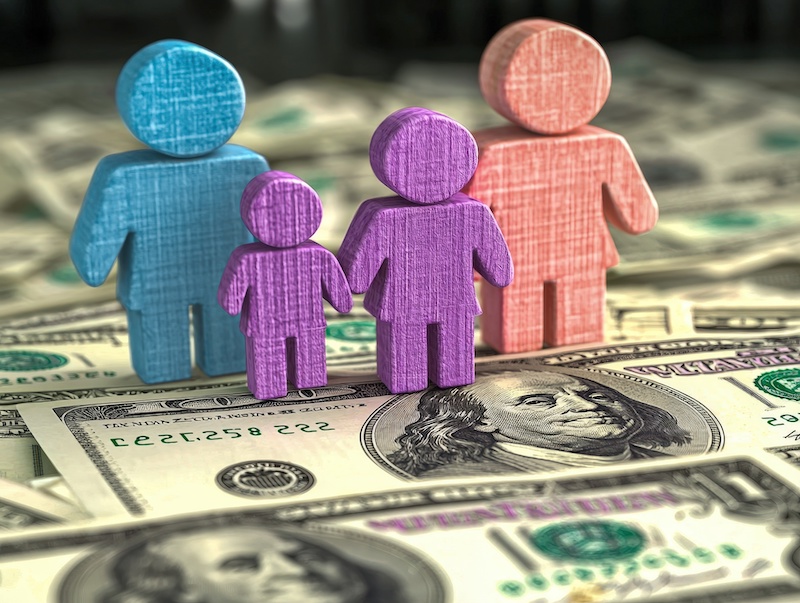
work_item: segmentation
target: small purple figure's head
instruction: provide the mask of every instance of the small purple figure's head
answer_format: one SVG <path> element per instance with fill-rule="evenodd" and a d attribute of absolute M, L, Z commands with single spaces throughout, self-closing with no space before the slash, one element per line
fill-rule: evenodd
<path fill-rule="evenodd" d="M 241 217 L 250 232 L 263 243 L 270 246 L 283 248 L 296 246 L 310 238 L 319 227 L 322 217 L 322 206 L 318 195 L 306 182 L 291 174 L 274 170 L 262 173 L 251 180 L 245 189 L 241 201 Z"/>
<path fill-rule="evenodd" d="M 394 112 L 382 122 L 374 133 L 370 145 L 370 163 L 377 178 L 401 197 L 418 204 L 433 204 L 449 199 L 467 184 L 477 167 L 478 157 L 477 144 L 468 129 L 445 115 L 423 108 L 411 107 Z"/>

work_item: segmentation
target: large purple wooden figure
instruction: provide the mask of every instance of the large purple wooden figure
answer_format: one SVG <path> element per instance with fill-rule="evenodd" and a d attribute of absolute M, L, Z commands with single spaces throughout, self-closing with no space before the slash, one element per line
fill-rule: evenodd
<path fill-rule="evenodd" d="M 364 306 L 377 320 L 378 376 L 394 394 L 426 389 L 429 379 L 442 388 L 474 382 L 474 318 L 480 311 L 473 284 L 473 268 L 497 288 L 510 284 L 513 274 L 511 258 L 503 237 L 488 207 L 458 191 L 469 181 L 477 166 L 477 145 L 466 128 L 444 115 L 423 108 L 407 108 L 390 115 L 375 131 L 370 146 L 370 163 L 377 177 L 399 196 L 366 200 L 360 207 L 342 243 L 339 258 L 353 292 L 366 292 Z"/>
<path fill-rule="evenodd" d="M 219 286 L 218 302 L 231 315 L 241 312 L 240 329 L 245 336 L 248 386 L 256 397 L 262 399 L 281 397 L 287 395 L 287 367 L 289 380 L 298 388 L 323 387 L 327 381 L 325 347 L 325 321 L 322 302 L 324 296 L 338 312 L 348 312 L 352 307 L 352 298 L 341 268 L 330 251 L 308 239 L 320 227 L 322 207 L 315 190 L 294 175 L 279 171 L 269 171 L 256 176 L 247 186 L 241 199 L 241 216 L 248 229 L 260 242 L 240 246 L 231 255 Z"/>

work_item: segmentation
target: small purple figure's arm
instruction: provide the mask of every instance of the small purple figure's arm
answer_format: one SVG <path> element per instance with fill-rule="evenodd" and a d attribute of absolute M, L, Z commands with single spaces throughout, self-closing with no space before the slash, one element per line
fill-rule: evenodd
<path fill-rule="evenodd" d="M 376 277 L 386 257 L 380 241 L 381 237 L 380 215 L 379 211 L 381 207 L 379 200 L 370 200 L 363 203 L 359 208 L 345 236 L 339 251 L 338 259 L 352 291 L 356 293 L 364 293 Z"/>
<path fill-rule="evenodd" d="M 217 300 L 221 307 L 230 315 L 240 314 L 249 285 L 248 264 L 244 246 L 240 246 L 232 252 L 222 276 L 218 290 Z"/>
<path fill-rule="evenodd" d="M 352 309 L 353 303 L 350 288 L 341 267 L 333 254 L 325 250 L 324 257 L 324 262 L 322 274 L 322 288 L 323 296 L 339 313 L 347 313 Z"/>
<path fill-rule="evenodd" d="M 505 287 L 512 283 L 514 273 L 511 255 L 505 240 L 490 210 L 485 204 L 475 205 L 479 218 L 476 220 L 478 227 L 473 256 L 473 261 L 475 269 L 487 282 L 496 287 Z"/>

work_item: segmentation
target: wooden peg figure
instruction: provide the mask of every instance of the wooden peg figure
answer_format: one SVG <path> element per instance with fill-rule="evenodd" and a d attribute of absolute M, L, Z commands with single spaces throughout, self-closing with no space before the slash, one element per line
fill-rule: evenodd
<path fill-rule="evenodd" d="M 370 143 L 370 162 L 376 177 L 399 196 L 366 200 L 359 208 L 340 248 L 340 260 L 353 292 L 366 292 L 364 306 L 376 319 L 378 375 L 391 392 L 400 393 L 426 389 L 429 377 L 439 388 L 462 385 L 474 382 L 474 317 L 480 313 L 473 284 L 473 268 L 497 288 L 509 285 L 514 274 L 508 249 L 494 218 L 486 206 L 459 191 L 471 177 L 477 164 L 477 146 L 467 129 L 446 116 L 423 108 L 405 108 L 387 117 L 376 130 Z"/>
<path fill-rule="evenodd" d="M 606 221 L 628 234 L 639 234 L 649 230 L 657 223 L 657 204 L 626 141 L 617 134 L 587 125 L 604 105 L 611 87 L 610 65 L 603 50 L 596 41 L 574 27 L 543 19 L 519 21 L 504 28 L 490 42 L 481 58 L 479 79 L 486 102 L 515 125 L 492 128 L 475 133 L 480 155 L 478 168 L 464 192 L 489 205 L 509 245 L 515 265 L 515 279 L 513 285 L 502 290 L 490 282 L 481 284 L 482 309 L 481 328 L 484 341 L 501 353 L 537 350 L 545 343 L 554 346 L 603 340 L 607 269 L 619 261 Z"/>
<path fill-rule="evenodd" d="M 244 340 L 234 320 L 216 304 L 217 286 L 229 255 L 237 246 L 253 240 L 239 217 L 238 205 L 242 190 L 253 177 L 269 168 L 264 158 L 245 148 L 225 143 L 237 129 L 244 112 L 244 88 L 237 72 L 228 62 L 203 47 L 177 40 L 166 40 L 144 47 L 125 64 L 117 82 L 116 97 L 118 110 L 128 129 L 149 148 L 112 155 L 101 160 L 93 175 L 72 234 L 69 252 L 80 277 L 93 287 L 102 284 L 119 256 L 118 298 L 127 311 L 132 365 L 141 379 L 149 384 L 191 377 L 189 308 L 192 307 L 196 363 L 208 376 L 233 373 L 245 370 Z"/>
<path fill-rule="evenodd" d="M 298 388 L 314 388 L 327 384 L 325 336 L 326 323 L 322 303 L 323 296 L 339 312 L 348 313 L 352 307 L 352 299 L 347 282 L 334 254 L 309 239 L 319 227 L 322 217 L 322 205 L 316 192 L 299 178 L 285 172 L 271 171 L 256 176 L 245 188 L 241 201 L 241 218 L 250 231 L 260 242 L 239 246 L 230 257 L 219 285 L 218 302 L 231 316 L 241 312 L 240 329 L 245 336 L 248 386 L 257 399 L 284 397 L 287 393 L 287 377 Z"/>

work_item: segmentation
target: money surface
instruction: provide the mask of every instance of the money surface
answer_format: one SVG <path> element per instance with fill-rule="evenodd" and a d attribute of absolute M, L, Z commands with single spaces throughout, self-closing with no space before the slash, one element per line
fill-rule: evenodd
<path fill-rule="evenodd" d="M 63 501 L 14 482 L 0 478 L 0 533 L 28 528 L 43 527 L 77 520 L 86 519 L 86 515 L 76 507 Z"/>
<path fill-rule="evenodd" d="M 733 600 L 787 603 L 800 597 L 799 505 L 800 483 L 795 469 L 754 456 L 739 454 L 617 466 L 597 471 L 499 480 L 472 480 L 444 485 L 418 485 L 380 494 L 373 493 L 160 518 L 48 530 L 0 537 L 0 599 L 22 603 L 96 603 L 114 601 L 202 601 L 209 603 L 301 602 L 306 603 L 473 603 L 519 601 L 540 603 L 641 601 L 722 603 Z"/>
<path fill-rule="evenodd" d="M 19 406 L 26 424 L 86 506 L 93 514 L 171 512 L 208 506 L 227 507 L 288 497 L 307 499 L 371 490 L 392 489 L 408 482 L 607 466 L 624 461 L 714 453 L 732 445 L 780 450 L 784 457 L 800 447 L 800 335 L 763 335 L 744 337 L 704 337 L 548 351 L 533 355 L 480 362 L 474 385 L 391 396 L 381 383 L 352 383 L 292 392 L 285 398 L 262 402 L 249 395 L 201 394 L 189 399 L 130 397 Z"/>

